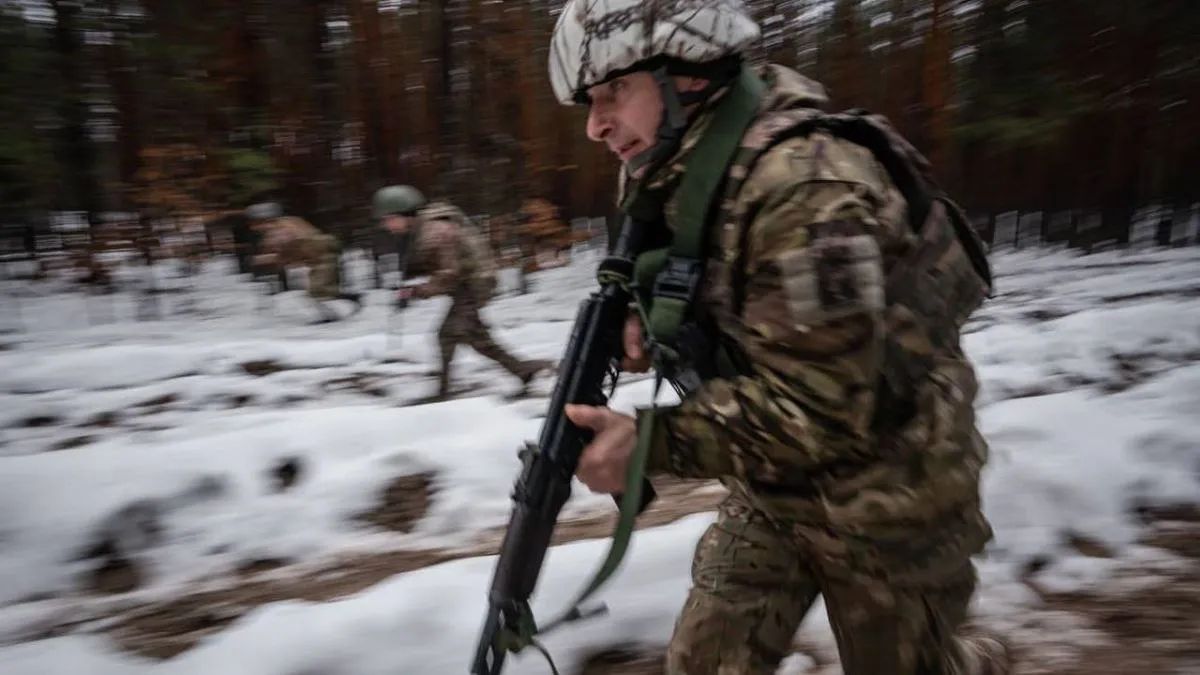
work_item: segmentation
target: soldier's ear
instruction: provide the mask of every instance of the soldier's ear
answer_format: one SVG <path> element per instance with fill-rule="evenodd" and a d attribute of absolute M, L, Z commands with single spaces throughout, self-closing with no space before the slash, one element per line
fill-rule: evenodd
<path fill-rule="evenodd" d="M 702 91 L 711 84 L 709 80 L 690 76 L 675 76 L 674 78 L 677 90 L 681 93 Z"/>

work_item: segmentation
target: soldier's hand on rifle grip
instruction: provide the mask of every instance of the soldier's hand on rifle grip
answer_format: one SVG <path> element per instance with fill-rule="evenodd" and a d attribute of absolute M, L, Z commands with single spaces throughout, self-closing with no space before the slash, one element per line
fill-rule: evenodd
<path fill-rule="evenodd" d="M 641 320 L 637 312 L 631 312 L 627 318 L 624 326 L 622 342 L 624 355 L 620 364 L 623 371 L 633 373 L 643 373 L 648 371 L 651 365 L 651 360 L 645 348 Z"/>
<path fill-rule="evenodd" d="M 567 405 L 564 411 L 573 424 L 594 431 L 594 436 L 581 453 L 576 469 L 576 476 L 592 491 L 605 494 L 619 493 L 624 490 L 627 468 L 637 440 L 636 421 L 630 416 L 615 412 L 606 407 L 582 405 Z"/>

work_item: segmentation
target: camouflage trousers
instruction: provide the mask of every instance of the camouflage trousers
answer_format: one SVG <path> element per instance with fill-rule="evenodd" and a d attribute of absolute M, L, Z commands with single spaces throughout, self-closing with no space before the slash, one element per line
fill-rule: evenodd
<path fill-rule="evenodd" d="M 336 298 L 340 288 L 338 268 L 338 249 L 336 240 L 332 236 L 324 235 L 305 242 L 305 262 L 309 269 L 308 276 L 308 292 L 311 297 L 318 300 L 326 300 Z"/>
<path fill-rule="evenodd" d="M 452 360 L 457 347 L 465 344 L 480 354 L 496 362 L 515 376 L 524 379 L 534 365 L 513 356 L 495 342 L 480 314 L 483 302 L 471 293 L 461 291 L 453 294 L 450 308 L 438 332 L 438 339 L 441 355 L 441 369 L 439 375 L 439 393 L 445 395 L 449 390 Z"/>
<path fill-rule="evenodd" d="M 1001 675 L 1008 670 L 1001 657 L 959 635 L 975 585 L 975 570 L 968 557 L 958 573 L 919 586 L 850 575 L 845 570 L 823 569 L 802 543 L 771 526 L 755 510 L 726 502 L 719 517 L 701 538 L 692 564 L 693 584 L 668 648 L 666 672 L 670 675 L 745 675 L 774 673 L 781 660 L 793 651 L 791 643 L 799 625 L 819 594 L 824 598 L 845 675 Z"/>

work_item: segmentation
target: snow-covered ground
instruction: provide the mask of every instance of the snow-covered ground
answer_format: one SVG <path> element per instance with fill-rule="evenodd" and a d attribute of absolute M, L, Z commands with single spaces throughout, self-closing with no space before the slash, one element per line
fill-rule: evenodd
<path fill-rule="evenodd" d="M 446 299 L 422 300 L 391 320 L 382 292 L 359 315 L 338 324 L 315 326 L 299 292 L 285 293 L 268 309 L 250 285 L 218 264 L 162 299 L 165 319 L 136 322 L 132 296 L 87 297 L 50 286 L 6 286 L 0 302 L 0 602 L 0 673 L 224 673 L 271 674 L 463 673 L 481 621 L 493 558 L 467 558 L 401 574 L 349 597 L 328 603 L 282 602 L 263 606 L 174 659 L 149 662 L 116 650 L 105 636 L 87 631 L 30 642 L 38 628 L 80 608 L 79 579 L 97 563 L 81 554 L 104 534 L 146 573 L 139 587 L 120 601 L 160 599 L 255 560 L 312 561 L 352 552 L 457 546 L 506 521 L 519 444 L 536 436 L 543 400 L 506 400 L 516 382 L 494 364 L 464 349 L 456 363 L 456 379 L 479 390 L 468 397 L 436 404 L 406 405 L 434 390 L 434 336 Z M 982 559 L 978 614 L 1001 628 L 1038 600 L 1019 578 L 1036 561 L 1038 583 L 1060 591 L 1095 586 L 1123 562 L 1169 566 L 1168 555 L 1139 546 L 1135 506 L 1198 501 L 1200 483 L 1200 249 L 1081 256 L 1057 250 L 996 255 L 998 295 L 971 322 L 965 344 L 981 374 L 980 417 L 993 451 L 983 490 L 997 537 Z M 561 667 L 578 662 L 586 650 L 613 643 L 663 644 L 687 589 L 691 547 L 712 516 L 701 514 L 636 534 L 631 556 L 603 596 L 612 613 L 562 629 L 545 640 Z M 498 340 L 523 357 L 558 358 L 579 300 L 593 285 L 594 257 L 565 268 L 537 273 L 532 294 L 505 297 L 484 310 Z M 392 479 L 416 472 L 433 472 L 435 489 L 430 510 L 411 533 L 383 532 L 358 519 Z M 607 542 L 583 541 L 556 547 L 549 557 L 534 607 L 542 617 L 555 614 L 599 561 Z M 270 469 L 285 458 L 299 458 L 302 471 L 294 488 L 275 490 Z M 649 380 L 622 385 L 613 405 L 627 411 L 650 400 Z M 568 514 L 604 509 L 611 502 L 577 485 Z M 828 626 L 816 610 L 800 631 L 808 644 L 830 644 Z M 507 673 L 547 673 L 539 655 L 515 657 Z M 1081 537 L 1105 545 L 1115 557 L 1085 557 L 1072 542 Z M 781 672 L 810 672 L 808 660 L 797 655 Z"/>

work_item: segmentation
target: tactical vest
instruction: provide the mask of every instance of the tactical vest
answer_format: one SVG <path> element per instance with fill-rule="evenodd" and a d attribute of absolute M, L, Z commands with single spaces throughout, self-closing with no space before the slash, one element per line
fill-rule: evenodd
<path fill-rule="evenodd" d="M 809 107 L 757 114 L 763 83 L 745 68 L 715 112 L 711 126 L 688 159 L 677 199 L 680 208 L 671 245 L 643 252 L 635 263 L 635 280 L 648 331 L 668 377 L 678 389 L 690 390 L 706 379 L 753 373 L 738 347 L 744 264 L 745 215 L 732 212 L 739 193 L 759 157 L 782 141 L 821 131 L 866 148 L 881 164 L 904 199 L 912 234 L 909 246 L 885 270 L 885 374 L 879 384 L 876 427 L 880 430 L 902 423 L 911 413 L 913 389 L 927 376 L 935 353 L 958 349 L 958 334 L 966 319 L 992 291 L 992 276 L 982 243 L 958 205 L 935 184 L 928 161 L 892 128 L 885 118 L 856 109 L 833 115 Z M 727 297 L 701 296 L 704 287 L 734 289 Z"/>

